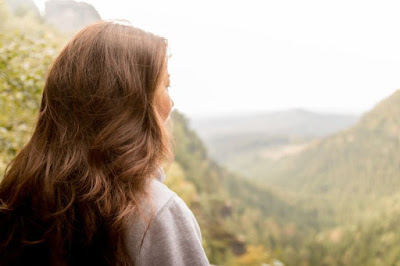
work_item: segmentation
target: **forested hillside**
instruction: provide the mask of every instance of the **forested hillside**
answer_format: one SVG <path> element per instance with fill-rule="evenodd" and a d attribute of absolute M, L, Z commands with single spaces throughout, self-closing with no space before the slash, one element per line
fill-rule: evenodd
<path fill-rule="evenodd" d="M 2 176 L 6 163 L 10 160 L 27 140 L 32 126 L 36 119 L 40 98 L 44 83 L 44 77 L 49 66 L 61 45 L 65 41 L 65 37 L 46 25 L 42 24 L 35 13 L 25 12 L 14 15 L 5 3 L 0 2 L 0 105 L 1 109 L 0 118 L 0 176 Z"/>
<path fill-rule="evenodd" d="M 360 122 L 349 129 L 316 142 L 312 147 L 296 156 L 289 157 L 279 160 L 260 176 L 257 183 L 233 175 L 219 166 L 207 156 L 207 151 L 193 131 L 188 128 L 188 122 L 178 113 L 174 114 L 174 135 L 183 142 L 176 143 L 177 151 L 176 161 L 185 170 L 185 178 L 195 186 L 205 199 L 215 194 L 224 195 L 227 202 L 237 202 L 233 206 L 232 213 L 242 209 L 247 210 L 242 218 L 236 220 L 233 214 L 231 218 L 233 232 L 242 232 L 248 244 L 259 243 L 288 265 L 397 265 L 400 261 L 399 251 L 400 231 L 397 226 L 397 221 L 400 216 L 400 107 L 400 90 L 383 101 L 370 112 L 363 116 Z M 215 219 L 221 219 L 220 224 L 224 224 L 224 218 L 213 213 L 204 214 L 205 207 L 195 210 L 201 219 L 206 236 L 211 228 L 215 228 Z M 254 218 L 243 223 L 244 218 L 250 214 Z M 274 189 L 264 184 L 274 185 Z M 259 213 L 255 217 L 252 213 Z"/>
<path fill-rule="evenodd" d="M 282 160 L 260 177 L 272 184 L 289 189 L 294 189 L 301 193 L 326 195 L 330 194 L 342 198 L 373 198 L 391 195 L 398 192 L 400 187 L 400 90 L 382 102 L 377 107 L 362 117 L 361 121 L 352 128 L 348 130 L 324 139 L 316 144 L 311 148 L 296 156 Z"/>
<path fill-rule="evenodd" d="M 263 184 L 267 184 L 294 197 L 299 205 L 315 208 L 320 215 L 318 221 L 319 227 L 312 241 L 308 243 L 310 253 L 299 253 L 295 261 L 285 260 L 293 263 L 300 262 L 306 262 L 311 265 L 400 265 L 399 235 L 400 231 L 398 227 L 400 188 L 400 90 L 378 104 L 374 109 L 363 116 L 360 122 L 349 129 L 338 133 L 313 143 L 311 147 L 296 155 L 283 158 L 270 163 L 255 162 L 253 172 L 259 174 L 257 180 Z"/>
<path fill-rule="evenodd" d="M 198 218 L 206 239 L 206 245 L 212 257 L 215 251 L 218 257 L 215 262 L 221 263 L 226 260 L 220 260 L 218 256 L 225 256 L 226 251 L 241 254 L 246 246 L 251 250 L 256 246 L 263 249 L 271 256 L 280 258 L 280 254 L 284 251 L 298 250 L 302 249 L 301 244 L 318 226 L 316 218 L 318 214 L 316 210 L 306 210 L 292 201 L 288 197 L 271 190 L 267 186 L 256 185 L 227 171 L 209 158 L 203 144 L 195 133 L 188 127 L 188 123 L 182 114 L 173 112 L 174 134 L 176 140 L 176 154 L 175 167 L 179 168 L 187 185 L 180 185 L 175 182 L 166 181 L 178 194 L 187 195 L 185 188 L 196 191 L 198 201 L 194 199 L 188 201 Z M 288 255 L 295 259 L 295 254 Z M 172 175 L 175 175 L 172 166 Z M 259 255 L 253 255 L 256 259 Z"/>

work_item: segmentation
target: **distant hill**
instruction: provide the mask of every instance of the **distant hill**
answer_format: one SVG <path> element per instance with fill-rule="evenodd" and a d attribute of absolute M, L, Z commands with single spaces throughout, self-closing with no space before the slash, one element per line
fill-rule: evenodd
<path fill-rule="evenodd" d="M 346 115 L 323 113 L 317 113 L 299 109 L 294 109 L 286 111 L 232 116 L 213 117 L 193 119 L 191 123 L 195 129 L 204 141 L 211 157 L 215 158 L 218 162 L 232 170 L 246 177 L 253 178 L 257 178 L 260 172 L 264 171 L 265 165 L 274 164 L 276 160 L 297 154 L 305 150 L 317 139 L 336 133 L 353 125 L 358 121 L 359 117 L 355 115 Z"/>
<path fill-rule="evenodd" d="M 318 194 L 334 193 L 338 195 L 351 197 L 360 196 L 364 197 L 387 196 L 400 191 L 400 90 L 380 103 L 371 111 L 363 116 L 358 124 L 347 130 L 324 139 L 299 155 L 287 158 L 278 163 L 263 175 L 260 178 L 274 185 L 307 193 Z"/>
<path fill-rule="evenodd" d="M 329 135 L 352 125 L 359 120 L 359 116 L 353 115 L 347 115 L 324 113 L 318 113 L 300 109 L 293 109 L 285 111 L 273 112 L 251 114 L 247 114 L 231 116 L 230 115 L 215 117 L 193 118 L 190 124 L 203 139 L 211 139 L 219 136 L 253 134 L 261 134 L 270 136 L 279 135 L 288 135 L 304 137 L 319 137 Z"/>

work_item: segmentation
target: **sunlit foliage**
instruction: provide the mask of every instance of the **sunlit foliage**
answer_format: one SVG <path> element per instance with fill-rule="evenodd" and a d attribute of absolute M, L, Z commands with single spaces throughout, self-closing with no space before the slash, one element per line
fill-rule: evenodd
<path fill-rule="evenodd" d="M 1 16 L 9 19 L 1 20 L 0 25 L 1 30 L 0 35 L 0 104 L 1 108 L 0 119 L 0 175 L 1 177 L 6 165 L 28 139 L 32 126 L 36 120 L 41 93 L 44 83 L 45 74 L 62 41 L 62 37 L 43 24 L 36 18 L 28 14 L 26 17 L 18 18 L 13 16 L 4 4 L 0 6 Z M 35 31 L 26 32 L 30 28 L 35 28 Z"/>

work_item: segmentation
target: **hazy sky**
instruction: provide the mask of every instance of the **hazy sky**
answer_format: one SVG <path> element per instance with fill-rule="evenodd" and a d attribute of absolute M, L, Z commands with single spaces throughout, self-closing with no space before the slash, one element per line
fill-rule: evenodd
<path fill-rule="evenodd" d="M 336 112 L 364 112 L 400 87 L 400 1 L 348 1 L 301 1 L 297 0 L 259 1 L 208 0 L 194 1 L 167 0 L 125 1 L 121 0 L 105 1 L 88 0 L 87 2 L 95 6 L 103 19 L 127 19 L 134 25 L 168 38 L 170 54 L 169 69 L 171 76 L 171 94 L 177 108 L 189 115 L 204 115 L 213 113 L 298 108 Z M 36 0 L 42 9 L 44 1 Z"/>

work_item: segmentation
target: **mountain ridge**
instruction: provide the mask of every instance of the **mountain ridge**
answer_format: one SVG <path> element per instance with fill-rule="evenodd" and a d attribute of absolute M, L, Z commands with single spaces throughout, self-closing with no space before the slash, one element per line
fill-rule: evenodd
<path fill-rule="evenodd" d="M 314 146 L 295 156 L 281 160 L 276 166 L 271 168 L 267 175 L 260 178 L 276 186 L 291 190 L 295 189 L 301 193 L 322 194 L 331 193 L 345 197 L 361 196 L 363 198 L 371 198 L 396 193 L 400 185 L 399 175 L 400 171 L 400 118 L 400 89 L 394 94 L 380 102 L 376 107 L 361 118 L 360 122 L 348 129 L 323 139 Z"/>

